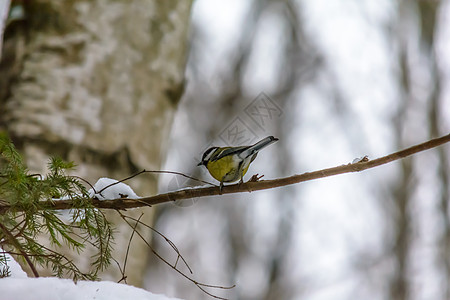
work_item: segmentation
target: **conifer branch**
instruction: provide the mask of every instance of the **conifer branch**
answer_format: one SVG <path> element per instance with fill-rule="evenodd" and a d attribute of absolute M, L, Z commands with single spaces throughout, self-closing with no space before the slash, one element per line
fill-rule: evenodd
<path fill-rule="evenodd" d="M 23 257 L 30 268 L 33 274 L 36 278 L 40 276 L 35 266 L 31 260 L 29 256 L 23 249 L 21 245 L 10 231 L 1 223 L 0 224 L 0 230 L 4 235 L 11 245 L 12 245 L 19 251 L 21 256 L 23 256 Z"/>

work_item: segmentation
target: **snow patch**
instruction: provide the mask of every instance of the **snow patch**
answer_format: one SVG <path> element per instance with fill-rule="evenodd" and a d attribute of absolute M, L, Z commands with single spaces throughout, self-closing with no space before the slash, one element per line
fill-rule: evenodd
<path fill-rule="evenodd" d="M 12 272 L 10 277 L 0 279 L 0 300 L 21 300 L 25 299 L 42 300 L 86 300 L 90 299 L 103 300 L 121 300 L 125 299 L 142 300 L 182 300 L 178 298 L 170 298 L 164 295 L 152 293 L 140 288 L 108 281 L 99 282 L 89 281 L 79 281 L 76 283 L 69 279 L 63 279 L 52 277 L 28 278 L 26 273 L 22 269 L 18 263 L 7 253 L 3 253 L 7 258 L 7 264 Z M 4 252 L 0 247 L 0 253 Z"/>
<path fill-rule="evenodd" d="M 130 186 L 124 183 L 117 180 L 104 177 L 106 178 L 101 178 L 95 183 L 94 188 L 88 191 L 91 198 L 96 198 L 100 200 L 110 200 L 124 198 L 132 199 L 136 199 L 140 198 L 133 190 Z"/>

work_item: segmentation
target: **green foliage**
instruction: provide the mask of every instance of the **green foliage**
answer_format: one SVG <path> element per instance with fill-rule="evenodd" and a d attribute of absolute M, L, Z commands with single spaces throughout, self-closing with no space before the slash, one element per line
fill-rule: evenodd
<path fill-rule="evenodd" d="M 5 253 L 1 254 L 0 255 L 0 278 L 9 277 L 11 274 L 10 269 L 7 263 L 9 259 L 8 258 Z"/>
<path fill-rule="evenodd" d="M 44 176 L 29 173 L 19 154 L 7 136 L 0 132 L 0 244 L 4 251 L 22 257 L 32 268 L 36 264 L 51 268 L 56 276 L 65 277 L 69 276 L 76 280 L 81 279 L 94 280 L 99 272 L 108 266 L 111 260 L 112 229 L 102 212 L 92 206 L 86 189 L 77 178 L 67 175 L 67 171 L 76 167 L 73 163 L 64 161 L 58 158 L 52 158 L 48 165 L 48 174 Z M 63 245 L 67 245 L 72 249 L 80 253 L 84 250 L 87 243 L 96 248 L 96 252 L 91 258 L 91 269 L 84 273 L 69 259 L 56 250 Z M 48 204 L 59 199 L 70 199 L 73 203 L 73 210 L 60 214 L 51 208 Z M 0 248 L 0 276 L 8 276 L 7 268 L 1 268 L 7 264 Z M 47 246 L 39 242 L 38 236 L 47 238 L 51 245 Z M 64 218 L 64 214 L 72 216 Z"/>

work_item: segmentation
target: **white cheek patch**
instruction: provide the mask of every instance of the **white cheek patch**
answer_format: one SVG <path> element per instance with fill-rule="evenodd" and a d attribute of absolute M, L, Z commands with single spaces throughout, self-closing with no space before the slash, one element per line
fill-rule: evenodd
<path fill-rule="evenodd" d="M 202 161 L 206 161 L 210 160 L 211 157 L 217 149 L 218 148 L 211 148 L 206 151 L 208 152 L 205 152 L 204 157 L 203 155 Z"/>

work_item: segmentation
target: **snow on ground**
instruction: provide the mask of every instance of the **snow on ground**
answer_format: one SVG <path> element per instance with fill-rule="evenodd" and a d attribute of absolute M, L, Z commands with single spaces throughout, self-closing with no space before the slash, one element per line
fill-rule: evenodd
<path fill-rule="evenodd" d="M 134 287 L 129 285 L 106 281 L 101 282 L 87 281 L 79 281 L 76 283 L 69 279 L 63 279 L 52 277 L 28 278 L 26 274 L 21 267 L 10 255 L 6 253 L 0 248 L 0 255 L 5 255 L 11 276 L 9 277 L 0 279 L 0 300 L 23 300 L 27 299 L 34 300 L 120 300 L 128 299 L 139 300 L 181 300 L 178 298 L 170 298 L 163 295 L 151 293 L 143 289 Z"/>
<path fill-rule="evenodd" d="M 125 299 L 142 300 L 175 300 L 178 298 L 170 298 L 163 295 L 153 294 L 143 289 L 127 285 L 104 281 L 102 282 L 80 281 L 76 283 L 69 279 L 62 279 L 50 277 L 30 278 L 9 278 L 0 279 L 0 300 L 22 300 L 26 299 L 39 300 L 104 300 L 121 300 Z"/>

